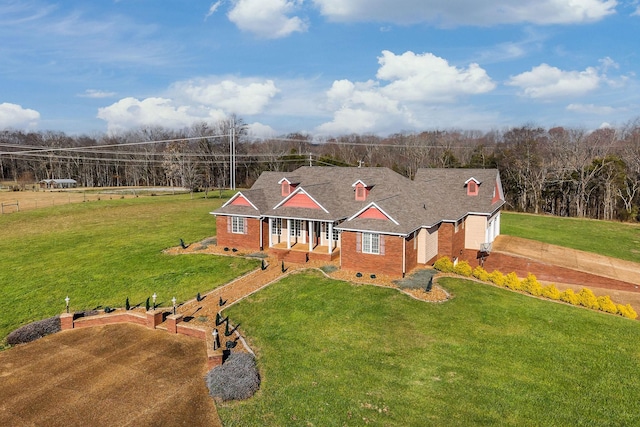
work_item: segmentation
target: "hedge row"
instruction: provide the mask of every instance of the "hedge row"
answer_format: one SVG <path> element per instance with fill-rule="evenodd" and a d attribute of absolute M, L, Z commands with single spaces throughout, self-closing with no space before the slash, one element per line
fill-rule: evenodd
<path fill-rule="evenodd" d="M 455 264 L 446 256 L 435 261 L 434 268 L 442 272 L 452 273 L 467 277 L 473 277 L 484 282 L 489 282 L 501 287 L 505 287 L 509 289 L 528 293 L 532 295 L 565 302 L 574 305 L 579 305 L 591 309 L 619 315 L 632 319 L 637 319 L 637 314 L 630 304 L 623 305 L 614 303 L 609 296 L 596 297 L 590 289 L 582 288 L 577 294 L 571 289 L 560 292 L 554 284 L 543 286 L 533 274 L 529 273 L 527 277 L 520 280 L 514 272 L 505 275 L 497 269 L 490 273 L 479 266 L 473 269 L 467 261 L 460 261 Z"/>

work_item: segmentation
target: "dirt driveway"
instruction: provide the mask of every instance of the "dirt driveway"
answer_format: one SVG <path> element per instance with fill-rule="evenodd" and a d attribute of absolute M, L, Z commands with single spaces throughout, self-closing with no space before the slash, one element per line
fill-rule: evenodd
<path fill-rule="evenodd" d="M 48 336 L 32 343 L 15 347 L 0 354 L 0 425 L 5 426 L 215 426 L 221 425 L 213 400 L 209 396 L 203 378 L 206 373 L 206 350 L 201 340 L 169 334 L 130 324 L 118 324 L 67 331 Z"/>

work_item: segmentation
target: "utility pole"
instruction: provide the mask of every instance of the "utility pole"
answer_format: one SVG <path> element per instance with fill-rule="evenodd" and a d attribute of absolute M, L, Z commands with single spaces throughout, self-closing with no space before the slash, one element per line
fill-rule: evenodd
<path fill-rule="evenodd" d="M 229 160 L 230 166 L 230 174 L 229 172 L 230 180 L 230 186 L 231 190 L 235 190 L 236 186 L 236 167 L 235 144 L 235 121 L 231 121 L 231 127 L 229 132 L 230 148 L 230 156 Z"/>

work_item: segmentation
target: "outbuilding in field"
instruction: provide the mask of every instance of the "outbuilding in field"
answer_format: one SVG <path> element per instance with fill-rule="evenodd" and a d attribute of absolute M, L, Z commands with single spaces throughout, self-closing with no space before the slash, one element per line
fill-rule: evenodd
<path fill-rule="evenodd" d="M 73 179 L 44 179 L 39 182 L 40 188 L 47 189 L 73 188 L 77 187 L 77 181 Z"/>

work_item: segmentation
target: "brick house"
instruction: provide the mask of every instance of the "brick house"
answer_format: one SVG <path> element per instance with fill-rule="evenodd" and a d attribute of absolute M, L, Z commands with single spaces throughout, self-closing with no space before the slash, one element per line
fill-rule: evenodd
<path fill-rule="evenodd" d="M 220 208 L 210 213 L 216 216 L 218 246 L 254 251 L 268 251 L 282 259 L 301 263 L 311 259 L 330 260 L 339 259 L 341 268 L 369 274 L 383 274 L 400 277 L 420 265 L 432 264 L 438 257 L 447 256 L 454 260 L 465 259 L 475 266 L 490 252 L 491 243 L 500 232 L 500 210 L 505 201 L 498 169 L 419 169 L 413 181 L 386 168 L 302 167 L 292 172 L 264 172 L 249 190 L 238 192 Z"/>

